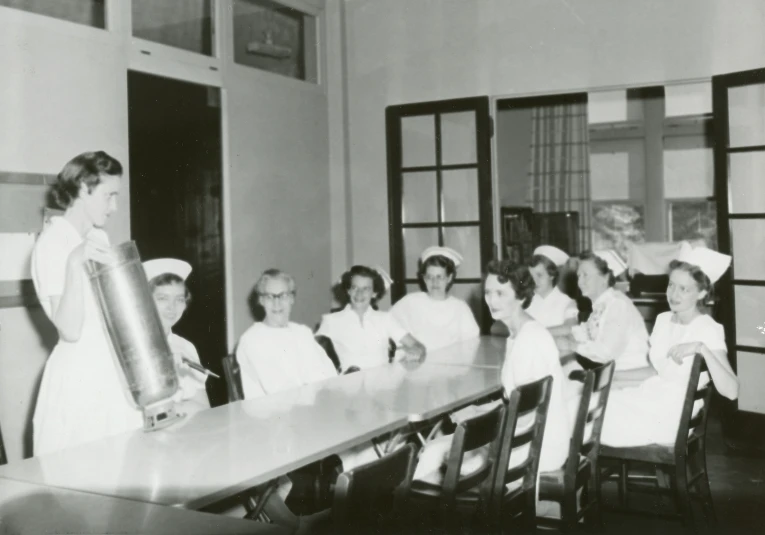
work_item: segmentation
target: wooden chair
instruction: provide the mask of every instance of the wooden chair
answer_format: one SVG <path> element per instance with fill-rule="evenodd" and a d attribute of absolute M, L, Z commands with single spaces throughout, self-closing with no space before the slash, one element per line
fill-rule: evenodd
<path fill-rule="evenodd" d="M 324 335 L 316 335 L 315 338 L 316 342 L 323 348 L 328 357 L 332 362 L 339 375 L 342 371 L 341 368 L 341 364 L 333 343 L 331 339 Z"/>
<path fill-rule="evenodd" d="M 717 526 L 706 465 L 706 427 L 712 393 L 711 379 L 706 385 L 699 387 L 699 380 L 705 368 L 703 357 L 697 354 L 694 358 L 679 424 L 674 444 L 654 444 L 636 447 L 613 447 L 602 445 L 600 451 L 602 463 L 610 462 L 619 466 L 619 471 L 616 475 L 619 491 L 620 510 L 627 511 L 627 490 L 641 491 L 657 494 L 674 494 L 678 514 L 668 516 L 681 520 L 688 528 L 694 524 L 691 508 L 691 497 L 699 498 L 708 523 L 713 528 Z M 630 481 L 629 474 L 630 463 L 642 463 L 655 466 L 656 477 L 647 478 L 655 484 L 646 484 L 646 478 L 641 478 L 642 482 Z M 661 480 L 665 474 L 669 476 L 669 489 L 660 487 Z M 704 403 L 694 416 L 694 404 L 698 401 Z M 695 486 L 697 493 L 690 492 Z M 611 474 L 607 469 L 605 475 Z"/>
<path fill-rule="evenodd" d="M 244 398 L 241 376 L 241 370 L 234 354 L 223 357 L 222 361 L 222 365 L 227 388 L 228 398 L 228 402 L 233 402 L 243 400 Z"/>
<path fill-rule="evenodd" d="M 539 499 L 559 503 L 561 507 L 561 519 L 538 518 L 538 522 L 543 525 L 554 527 L 567 531 L 575 527 L 581 517 L 585 517 L 591 525 L 599 526 L 601 522 L 600 511 L 600 493 L 598 459 L 600 444 L 600 437 L 615 365 L 611 362 L 592 371 L 586 372 L 582 394 L 569 448 L 568 459 L 561 469 L 551 472 L 541 472 L 539 480 Z M 581 509 L 577 510 L 577 493 L 582 489 L 582 500 Z"/>
<path fill-rule="evenodd" d="M 489 526 L 512 527 L 533 533 L 536 528 L 536 495 L 538 467 L 552 387 L 553 378 L 549 376 L 520 387 L 508 396 L 508 405 L 512 407 L 514 393 L 518 394 L 517 409 L 513 415 L 508 414 L 499 453 L 498 462 L 499 469 L 496 474 L 486 519 Z M 523 461 L 510 468 L 510 463 L 513 459 L 513 454 L 523 454 L 518 451 L 528 445 L 528 453 Z M 533 417 L 533 424 L 528 427 L 524 424 Z M 519 421 L 523 427 L 518 429 Z"/>
<path fill-rule="evenodd" d="M 460 422 L 454 432 L 443 481 L 440 485 L 418 480 L 413 481 L 411 489 L 411 503 L 414 511 L 419 513 L 423 510 L 438 514 L 439 520 L 447 527 L 456 527 L 463 516 L 484 523 L 487 513 L 499 465 L 499 456 L 508 406 L 504 403 L 498 403 L 493 409 L 474 418 Z M 485 458 L 476 470 L 461 476 L 462 465 L 466 453 L 473 452 L 479 453 L 481 449 Z M 510 402 L 517 402 L 517 397 L 510 397 Z"/>

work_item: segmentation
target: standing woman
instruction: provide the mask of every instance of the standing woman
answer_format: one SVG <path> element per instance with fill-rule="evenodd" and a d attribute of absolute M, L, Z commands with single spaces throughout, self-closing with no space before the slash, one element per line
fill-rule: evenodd
<path fill-rule="evenodd" d="M 360 265 L 355 265 L 342 276 L 341 283 L 348 297 L 349 303 L 340 311 L 324 315 L 317 335 L 324 335 L 331 339 L 340 360 L 341 367 L 344 371 L 353 366 L 361 369 L 388 364 L 389 340 L 393 340 L 396 345 L 403 348 L 402 357 L 409 355 L 418 359 L 425 355 L 425 348 L 395 320 L 390 313 L 377 310 L 375 305 L 384 296 L 392 281 L 383 270 Z"/>
<path fill-rule="evenodd" d="M 200 359 L 194 345 L 188 340 L 172 332 L 172 328 L 182 317 L 191 298 L 191 294 L 186 284 L 186 280 L 192 271 L 191 265 L 184 261 L 171 258 L 165 258 L 146 261 L 143 265 L 169 346 L 174 356 L 179 382 L 178 400 L 186 402 L 184 407 L 194 412 L 210 407 L 205 387 L 206 375 L 190 367 L 188 361 L 201 366 Z"/>
<path fill-rule="evenodd" d="M 572 334 L 577 343 L 575 347 L 576 353 L 596 363 L 606 363 L 614 360 L 616 370 L 626 370 L 645 367 L 647 363 L 648 341 L 648 333 L 642 316 L 630 299 L 623 293 L 613 288 L 616 278 L 626 271 L 626 265 L 613 250 L 594 252 L 586 252 L 581 255 L 578 270 L 578 283 L 583 295 L 591 300 L 593 310 L 588 320 L 580 325 L 572 328 Z"/>
<path fill-rule="evenodd" d="M 405 330 L 425 346 L 428 351 L 479 336 L 480 331 L 472 312 L 466 302 L 448 294 L 455 280 L 457 269 L 462 261 L 462 256 L 453 249 L 447 247 L 431 246 L 421 253 L 418 274 L 420 286 L 423 291 L 406 295 L 391 308 L 391 312 Z"/>
<path fill-rule="evenodd" d="M 142 414 L 129 399 L 123 385 L 124 379 L 101 321 L 99 309 L 85 270 L 85 262 L 89 260 L 108 264 L 114 261 L 106 233 L 102 228 L 116 209 L 122 171 L 121 163 L 102 151 L 79 154 L 64 166 L 50 192 L 52 200 L 64 211 L 63 216 L 51 218 L 50 224 L 41 234 L 34 247 L 31 263 L 32 277 L 37 295 L 46 314 L 57 328 L 59 340 L 45 366 L 33 420 L 34 432 L 34 455 L 42 455 L 142 427 Z"/>
<path fill-rule="evenodd" d="M 569 258 L 568 254 L 556 247 L 548 245 L 536 247 L 529 265 L 530 271 L 535 283 L 535 294 L 527 311 L 530 316 L 547 328 L 555 335 L 562 329 L 555 329 L 561 326 L 572 326 L 577 324 L 578 310 L 576 302 L 558 289 L 560 268 L 565 265 Z M 569 328 L 564 327 L 563 332 L 568 332 Z"/>
<path fill-rule="evenodd" d="M 723 327 L 704 312 L 704 300 L 708 298 L 714 284 L 728 268 L 732 257 L 701 247 L 682 251 L 678 259 L 670 263 L 669 282 L 666 293 L 670 311 L 658 315 L 651 335 L 650 366 L 640 369 L 616 372 L 605 416 L 601 439 L 603 444 L 618 447 L 638 446 L 656 443 L 672 443 L 676 438 L 692 365 L 692 357 L 699 354 L 704 358 L 709 374 L 703 372 L 701 381 L 707 382 L 711 378 L 720 394 L 730 399 L 736 399 L 738 394 L 738 381 L 729 363 Z"/>

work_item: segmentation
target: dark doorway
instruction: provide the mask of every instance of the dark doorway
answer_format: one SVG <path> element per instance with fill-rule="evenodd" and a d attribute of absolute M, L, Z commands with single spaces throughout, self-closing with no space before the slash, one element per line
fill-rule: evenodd
<path fill-rule="evenodd" d="M 221 359 L 227 352 L 224 262 L 222 224 L 222 178 L 220 89 L 134 72 L 128 72 L 131 234 L 137 244 L 143 260 L 165 257 L 184 259 L 192 265 L 193 270 L 188 280 L 192 300 L 184 316 L 174 329 L 176 333 L 191 341 L 196 347 L 203 365 L 222 376 Z M 224 403 L 227 397 L 224 381 L 212 378 L 207 381 L 208 394 L 214 406 Z"/>

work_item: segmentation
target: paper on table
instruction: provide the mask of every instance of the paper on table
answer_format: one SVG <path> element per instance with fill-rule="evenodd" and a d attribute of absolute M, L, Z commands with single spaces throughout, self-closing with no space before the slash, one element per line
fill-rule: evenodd
<path fill-rule="evenodd" d="M 37 235 L 34 233 L 0 233 L 0 281 L 18 281 L 32 278 L 30 269 L 31 261 L 31 255 Z"/>

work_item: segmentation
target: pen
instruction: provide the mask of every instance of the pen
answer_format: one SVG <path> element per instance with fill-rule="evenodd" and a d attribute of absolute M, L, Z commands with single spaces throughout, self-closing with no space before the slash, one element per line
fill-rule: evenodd
<path fill-rule="evenodd" d="M 220 379 L 220 376 L 198 364 L 196 362 L 192 361 L 185 357 L 182 357 L 182 361 L 190 367 L 195 370 L 210 376 Z"/>

